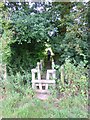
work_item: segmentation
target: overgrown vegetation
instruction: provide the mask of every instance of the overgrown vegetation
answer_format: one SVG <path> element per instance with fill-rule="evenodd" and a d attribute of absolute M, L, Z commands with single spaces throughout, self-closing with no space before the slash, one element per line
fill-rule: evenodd
<path fill-rule="evenodd" d="M 21 2 L 17 3 L 10 2 L 6 0 L 6 3 L 0 3 L 0 35 L 1 39 L 0 44 L 0 60 L 1 64 L 6 64 L 7 68 L 7 80 L 1 81 L 1 86 L 0 90 L 2 91 L 2 95 L 0 96 L 2 113 L 0 113 L 1 117 L 30 118 L 61 118 L 88 118 L 88 80 L 89 58 L 89 53 L 87 41 L 88 35 L 87 31 L 87 27 L 88 23 L 87 18 L 89 15 L 88 9 L 89 3 L 77 2 L 76 3 L 72 2 L 63 2 L 59 3 L 55 2 L 51 3 L 34 3 L 34 2 L 30 4 Z M 57 74 L 56 79 L 56 89 L 51 89 L 51 95 L 48 100 L 44 101 L 38 100 L 40 99 L 35 98 L 35 94 L 31 87 L 31 69 L 35 67 L 37 62 L 42 59 L 45 61 L 46 57 L 45 54 L 45 50 L 48 46 L 51 48 L 54 54 L 53 58 L 55 63 L 55 67 Z M 61 73 L 61 65 L 65 66 L 64 67 L 64 83 L 63 85 L 60 77 Z"/>
<path fill-rule="evenodd" d="M 36 62 L 44 57 L 44 52 L 46 48 L 46 44 L 49 44 L 54 53 L 54 59 L 56 64 L 62 65 L 65 61 L 65 59 L 69 57 L 72 61 L 70 61 L 76 65 L 77 65 L 81 62 L 79 61 L 84 61 L 84 58 L 88 59 L 88 55 L 87 34 L 87 20 L 88 4 L 86 3 L 58 3 L 60 4 L 55 3 L 51 4 L 51 3 L 46 4 L 44 3 L 32 3 L 32 7 L 31 5 L 30 7 L 28 3 L 22 4 L 24 3 L 17 4 L 19 3 L 12 3 L 8 2 L 6 5 L 4 4 L 1 5 L 1 10 L 2 28 L 3 54 L 3 62 L 7 62 L 7 66 L 11 67 L 14 72 L 18 70 L 19 71 L 21 71 L 20 67 L 27 70 L 30 68 L 34 67 Z M 39 6 L 41 10 L 37 10 Z"/>
<path fill-rule="evenodd" d="M 14 94 L 14 96 L 10 96 L 9 99 L 4 100 L 2 103 L 3 107 L 2 108 L 2 113 L 3 117 L 12 118 L 12 117 L 17 118 L 69 118 L 67 117 L 74 118 L 87 118 L 87 105 L 86 107 L 87 102 L 85 101 L 88 101 L 81 96 L 77 96 L 79 97 L 75 96 L 74 98 L 70 97 L 69 96 L 66 100 L 65 98 L 60 101 L 55 101 L 52 99 L 51 99 L 47 101 L 41 101 L 35 98 L 25 97 L 21 96 L 18 94 Z M 83 105 L 81 104 L 82 102 L 83 104 Z"/>
<path fill-rule="evenodd" d="M 58 87 L 59 92 L 60 90 L 60 94 L 61 92 L 67 95 L 73 96 L 77 95 L 82 94 L 82 96 L 87 96 L 88 92 L 88 68 L 83 67 L 85 66 L 85 63 L 81 62 L 77 67 L 75 65 L 70 62 L 70 59 L 66 59 L 65 61 L 64 68 L 64 85 L 62 82 L 60 78 L 60 77 L 57 78 L 56 80 Z M 58 66 L 57 74 L 58 74 L 57 76 L 60 76 L 61 72 L 61 67 Z"/>
<path fill-rule="evenodd" d="M 47 101 L 42 101 L 36 98 L 35 95 L 35 94 L 31 87 L 30 81 L 29 81 L 31 78 L 30 74 L 26 73 L 25 74 L 27 77 L 27 84 L 26 81 L 24 85 L 23 81 L 24 75 L 23 76 L 18 73 L 17 72 L 16 76 L 12 74 L 12 75 L 7 78 L 7 81 L 2 81 L 2 103 L 1 107 L 2 111 L 2 116 L 12 118 L 12 117 L 19 118 L 17 117 L 24 118 L 65 118 L 87 118 L 88 116 L 88 84 L 87 80 L 86 71 L 81 64 L 77 67 L 76 67 L 67 60 L 64 66 L 65 66 L 65 80 L 67 80 L 67 82 L 65 82 L 64 87 L 62 84 L 60 80 L 58 78 L 59 90 L 60 91 L 54 90 L 56 89 L 51 89 L 51 94 Z M 81 72 L 83 68 L 83 73 L 79 72 L 81 69 Z M 76 73 L 77 75 L 77 76 L 75 75 Z M 38 112 L 37 110 L 38 108 Z"/>

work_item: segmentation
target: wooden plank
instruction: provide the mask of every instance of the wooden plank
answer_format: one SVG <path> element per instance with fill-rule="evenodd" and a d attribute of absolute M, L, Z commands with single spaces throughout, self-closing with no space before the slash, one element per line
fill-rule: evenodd
<path fill-rule="evenodd" d="M 48 84 L 46 83 L 51 84 L 55 84 L 55 80 L 35 80 L 31 82 L 34 83 L 41 83 Z"/>
<path fill-rule="evenodd" d="M 47 90 L 34 90 L 38 93 L 45 93 L 43 94 L 47 93 L 51 93 Z"/>
<path fill-rule="evenodd" d="M 34 84 L 37 86 L 39 86 L 39 83 Z M 40 85 L 45 86 L 46 84 L 41 83 L 43 84 Z"/>

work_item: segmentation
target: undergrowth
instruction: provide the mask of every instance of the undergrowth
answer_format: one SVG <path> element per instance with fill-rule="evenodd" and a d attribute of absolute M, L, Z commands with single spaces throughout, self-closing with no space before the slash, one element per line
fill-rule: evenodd
<path fill-rule="evenodd" d="M 35 97 L 35 94 L 31 86 L 31 74 L 29 73 L 22 74 L 18 73 L 16 75 L 10 74 L 12 75 L 8 76 L 6 81 L 3 80 L 1 85 L 2 99 L 0 99 L 0 110 L 1 108 L 0 116 L 4 118 L 87 118 L 88 116 L 88 80 L 85 72 L 82 72 L 82 70 L 85 69 L 83 66 L 79 67 L 80 65 L 76 67 L 73 65 L 68 61 L 67 62 L 64 66 L 65 66 L 65 71 L 67 74 L 67 78 L 66 76 L 65 80 L 69 81 L 62 86 L 60 79 L 58 85 L 59 89 L 58 90 L 60 94 L 59 93 L 59 97 L 57 100 L 57 93 L 58 95 L 57 89 L 52 89 L 51 87 L 51 94 L 48 99 L 49 100 L 42 101 Z M 23 81 L 25 80 L 25 77 L 27 81 Z M 81 72 L 77 72 L 80 71 L 81 71 Z M 73 74 L 73 78 L 72 76 Z"/>

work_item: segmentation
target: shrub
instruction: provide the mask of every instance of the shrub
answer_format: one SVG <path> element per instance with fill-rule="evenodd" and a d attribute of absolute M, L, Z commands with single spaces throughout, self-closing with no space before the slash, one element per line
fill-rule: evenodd
<path fill-rule="evenodd" d="M 27 96 L 25 95 L 30 95 L 32 97 L 34 93 L 31 87 L 31 73 L 28 73 L 24 71 L 24 74 L 16 73 L 18 74 L 14 75 L 13 74 L 12 72 L 10 76 L 7 76 L 7 80 L 6 81 L 2 81 L 2 90 L 3 88 L 2 92 L 3 94 L 12 95 L 17 94 L 15 93 L 22 95 Z"/>
<path fill-rule="evenodd" d="M 64 93 L 66 92 L 67 94 L 74 95 L 80 94 L 85 95 L 87 96 L 88 86 L 88 79 L 87 68 L 85 62 L 87 61 L 83 62 L 81 61 L 79 65 L 77 66 L 75 66 L 75 65 L 71 63 L 69 59 L 66 59 L 65 63 L 64 64 L 64 87 L 62 84 L 61 79 L 57 78 L 56 82 L 58 85 L 58 87 L 59 91 Z M 59 66 L 59 70 L 58 68 L 57 72 L 59 75 L 61 72 L 61 68 Z"/>

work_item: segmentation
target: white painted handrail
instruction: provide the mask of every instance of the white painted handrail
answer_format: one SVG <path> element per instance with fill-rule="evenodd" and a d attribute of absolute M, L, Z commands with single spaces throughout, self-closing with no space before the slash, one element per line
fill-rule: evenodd
<path fill-rule="evenodd" d="M 52 69 L 48 69 L 46 73 L 46 79 L 41 79 L 41 72 L 43 64 L 43 60 L 39 61 L 41 62 L 37 62 L 37 67 L 36 68 L 31 70 L 32 74 L 32 88 L 34 89 L 38 88 L 35 86 L 39 86 L 39 90 L 43 91 L 41 90 L 43 90 L 42 87 L 43 86 L 45 86 L 45 90 L 48 90 L 48 86 L 49 84 L 53 84 L 55 87 L 55 83 L 56 71 L 54 68 L 54 66 Z M 52 75 L 52 79 L 50 81 L 50 75 Z M 37 74 L 37 79 L 35 78 L 35 74 Z M 53 63 L 54 65 L 54 62 Z"/>

